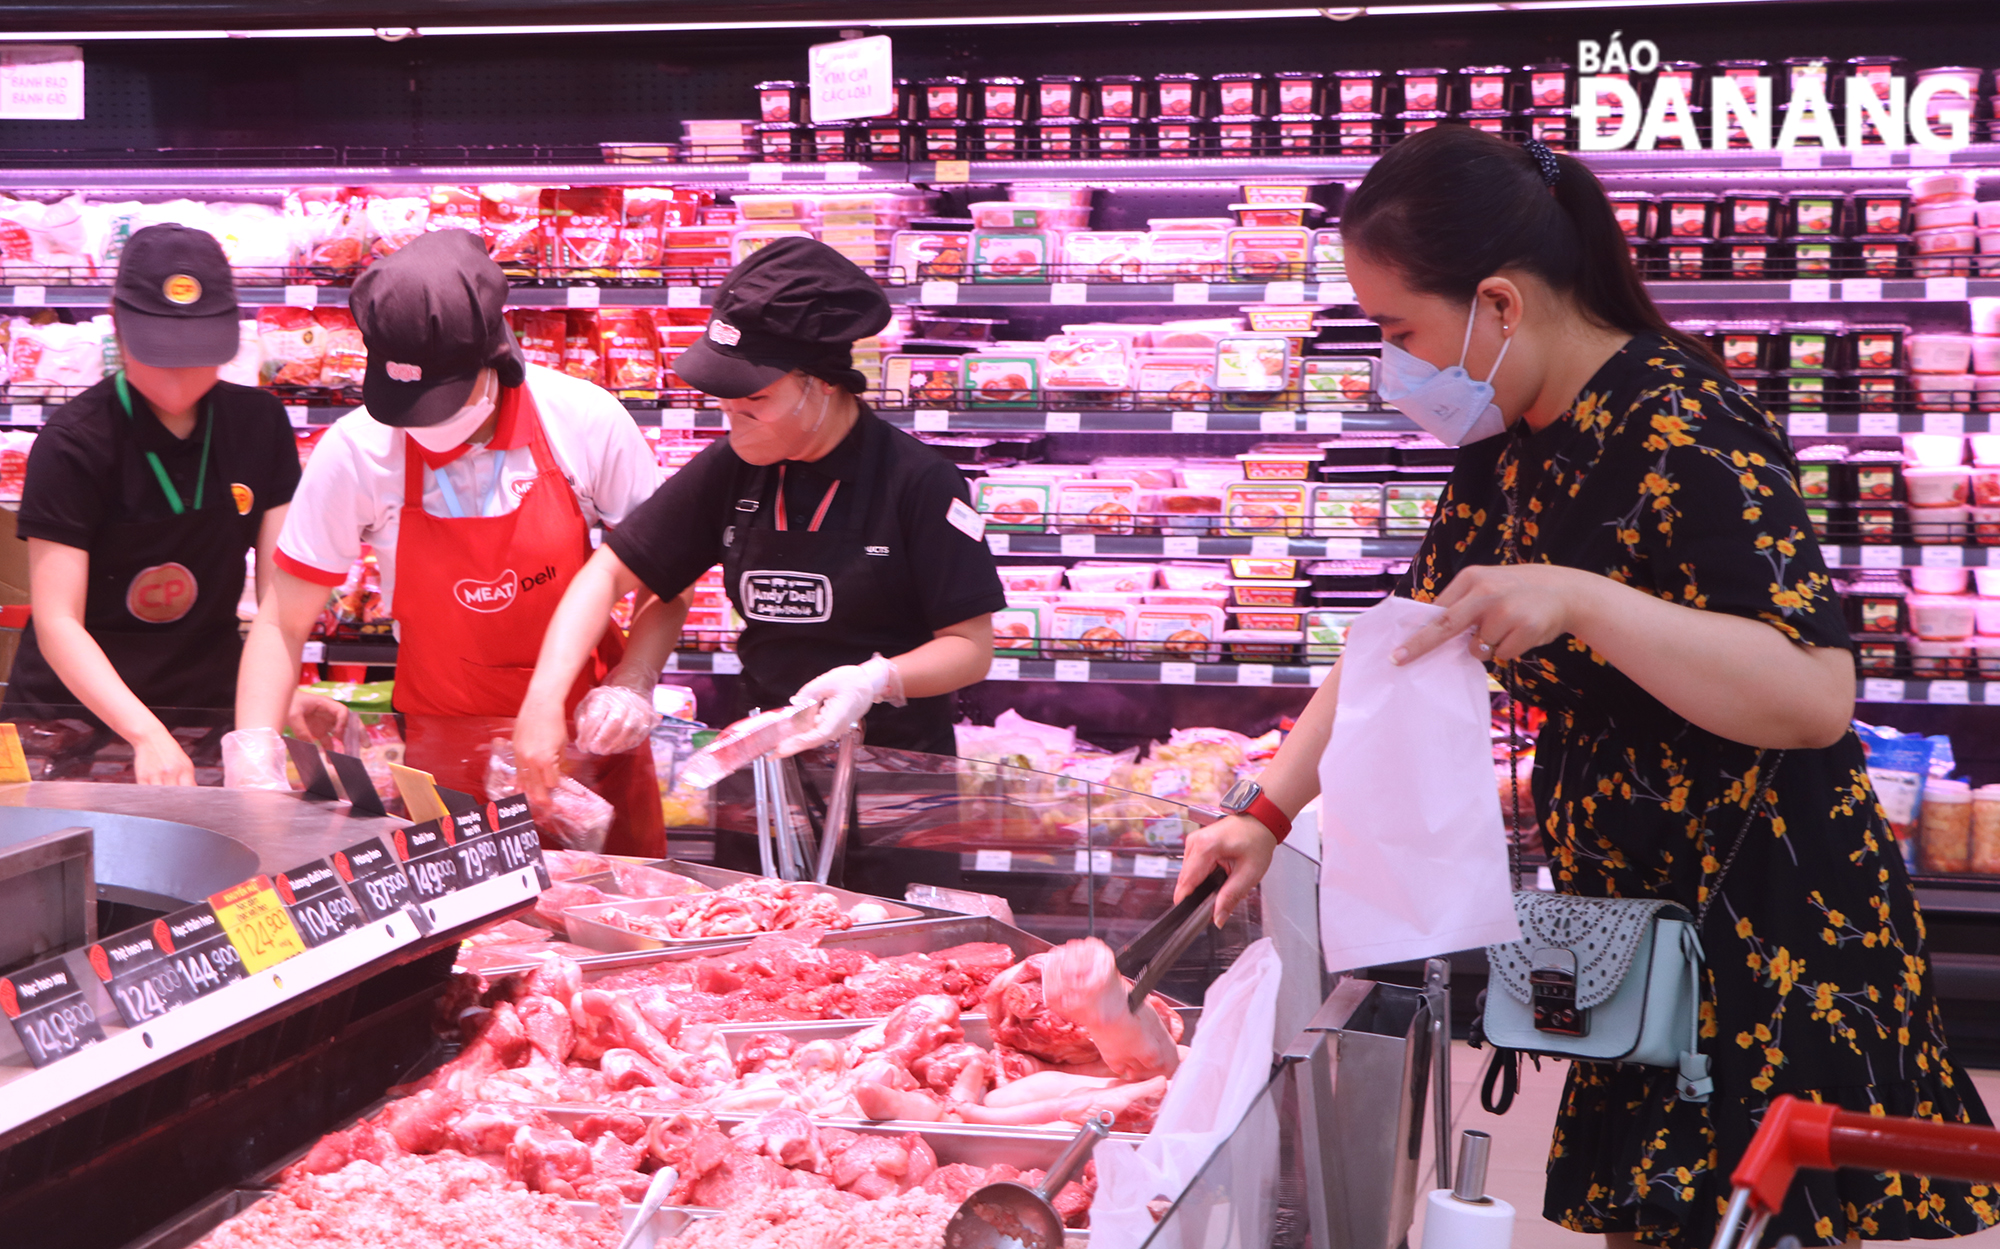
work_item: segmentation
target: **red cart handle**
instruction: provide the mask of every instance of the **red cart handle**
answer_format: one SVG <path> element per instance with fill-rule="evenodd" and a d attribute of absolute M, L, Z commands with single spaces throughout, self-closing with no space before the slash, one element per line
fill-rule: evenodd
<path fill-rule="evenodd" d="M 1773 1100 L 1748 1150 L 1732 1174 L 1732 1184 L 1739 1193 L 1748 1190 L 1755 1213 L 1774 1214 L 1782 1205 L 1798 1169 L 1828 1170 L 1846 1166 L 1877 1172 L 1898 1172 L 1975 1182 L 2000 1182 L 2000 1130 L 1960 1124 L 1871 1115 L 1781 1095 Z"/>

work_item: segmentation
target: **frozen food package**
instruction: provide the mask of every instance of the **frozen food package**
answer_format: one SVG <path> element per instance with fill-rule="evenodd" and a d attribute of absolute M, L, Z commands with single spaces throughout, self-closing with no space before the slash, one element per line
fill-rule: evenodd
<path fill-rule="evenodd" d="M 463 229 L 476 235 L 483 235 L 481 216 L 481 195 L 478 189 L 458 186 L 434 186 L 429 195 L 430 205 L 426 229 L 433 230 L 451 228 Z"/>
<path fill-rule="evenodd" d="M 647 310 L 640 308 L 601 308 L 596 317 L 600 338 L 605 387 L 623 398 L 657 398 L 661 380 L 658 337 Z"/>
<path fill-rule="evenodd" d="M 609 187 L 559 188 L 554 194 L 554 269 L 558 277 L 570 278 L 615 276 L 619 243 L 624 221 L 623 188 Z"/>
<path fill-rule="evenodd" d="M 1051 390 L 1121 391 L 1131 386 L 1130 364 L 1125 341 L 1116 337 L 1083 335 L 1063 335 L 1051 339 L 1042 372 L 1042 387 Z"/>
<path fill-rule="evenodd" d="M 91 273 L 84 248 L 85 230 L 81 195 L 73 195 L 49 204 L 29 199 L 0 198 L 0 276 L 12 281 L 56 281 L 87 280 Z"/>
<path fill-rule="evenodd" d="M 429 194 L 416 195 L 387 190 L 370 189 L 365 196 L 364 213 L 371 239 L 370 253 L 377 257 L 392 253 L 426 231 L 430 209 Z"/>
<path fill-rule="evenodd" d="M 331 389 L 357 389 L 362 383 L 367 361 L 366 349 L 358 327 L 348 309 L 327 307 L 313 310 L 313 317 L 320 330 L 323 349 L 318 385 Z"/>
<path fill-rule="evenodd" d="M 238 385 L 254 387 L 261 385 L 262 350 L 257 321 L 253 316 L 239 320 L 239 343 L 236 355 L 218 370 L 218 380 Z M 4 382 L 4 369 L 0 369 L 0 382 Z"/>
<path fill-rule="evenodd" d="M 597 311 L 570 310 L 565 313 L 566 326 L 562 372 L 602 386 L 605 380 Z"/>
<path fill-rule="evenodd" d="M 714 741 L 691 757 L 681 771 L 681 784 L 697 789 L 707 789 L 757 759 L 773 752 L 789 736 L 804 729 L 810 722 L 815 708 L 810 704 L 780 708 L 750 716 L 720 730 Z"/>
<path fill-rule="evenodd" d="M 288 306 L 265 306 L 258 310 L 257 318 L 263 358 L 261 383 L 266 386 L 315 386 L 319 384 L 326 347 L 326 335 L 315 315 L 315 310 Z"/>
<path fill-rule="evenodd" d="M 510 312 L 515 335 L 527 363 L 557 370 L 562 370 L 567 332 L 567 317 L 565 311 L 548 309 L 515 309 Z"/>
<path fill-rule="evenodd" d="M 282 276 L 290 258 L 290 226 L 278 210 L 270 205 L 256 203 L 214 204 L 206 228 L 222 247 L 239 283 L 251 281 L 274 282 Z"/>
<path fill-rule="evenodd" d="M 326 279 L 346 276 L 358 270 L 368 255 L 368 233 L 360 195 L 347 187 L 309 186 L 287 191 L 282 210 L 290 228 L 292 263 L 303 271 L 301 275 Z"/>
<path fill-rule="evenodd" d="M 619 234 L 617 266 L 621 275 L 628 277 L 657 277 L 664 260 L 663 232 L 668 226 L 678 227 L 692 224 L 697 198 L 696 192 L 654 187 L 624 188 L 622 218 Z"/>
<path fill-rule="evenodd" d="M 480 186 L 480 227 L 490 255 L 512 276 L 536 276 L 543 261 L 543 227 L 539 209 L 541 190 L 533 186 L 495 183 Z"/>

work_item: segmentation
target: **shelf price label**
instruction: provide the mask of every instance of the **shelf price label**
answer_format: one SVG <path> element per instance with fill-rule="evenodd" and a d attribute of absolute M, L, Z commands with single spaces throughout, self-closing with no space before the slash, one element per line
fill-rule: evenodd
<path fill-rule="evenodd" d="M 503 873 L 500 851 L 495 838 L 491 835 L 484 810 L 475 808 L 471 811 L 454 814 L 445 826 L 453 833 L 462 888 L 493 878 Z"/>
<path fill-rule="evenodd" d="M 601 304 L 601 293 L 598 287 L 586 286 L 571 286 L 566 289 L 566 303 L 568 307 L 584 309 L 598 308 Z"/>
<path fill-rule="evenodd" d="M 1869 544 L 1859 547 L 1859 566 L 1863 568 L 1899 568 L 1903 566 L 1902 552 L 1899 547 L 1879 544 Z"/>
<path fill-rule="evenodd" d="M 1267 664 L 1248 663 L 1238 665 L 1236 672 L 1236 683 L 1240 686 L 1266 687 L 1273 684 L 1275 669 L 1273 665 Z"/>
<path fill-rule="evenodd" d="M 1905 695 L 1905 684 L 1902 680 L 1883 678 L 1865 678 L 1860 701 L 1869 702 L 1901 702 Z"/>
<path fill-rule="evenodd" d="M 956 305 L 959 299 L 959 283 L 951 280 L 934 279 L 925 281 L 920 285 L 919 302 L 925 305 Z"/>
<path fill-rule="evenodd" d="M 965 160 L 940 160 L 935 165 L 934 182 L 941 184 L 962 184 L 970 181 L 970 162 Z"/>
<path fill-rule="evenodd" d="M 326 643 L 322 640 L 317 640 L 304 643 L 301 650 L 301 662 L 316 664 L 325 662 L 326 654 Z"/>
<path fill-rule="evenodd" d="M 1020 659 L 1011 657 L 1005 658 L 996 657 L 992 660 L 987 676 L 987 680 L 1020 681 Z"/>
<path fill-rule="evenodd" d="M 44 420 L 44 407 L 40 404 L 15 403 L 10 406 L 10 422 L 19 425 L 41 425 Z"/>
<path fill-rule="evenodd" d="M 1851 164 L 1852 168 L 1878 168 L 1885 169 L 1891 167 L 1891 150 L 1885 143 L 1855 147 L 1852 151 Z"/>
<path fill-rule="evenodd" d="M 204 997 L 248 976 L 239 952 L 210 904 L 204 902 L 167 915 L 155 921 L 151 931 L 154 941 L 167 955 L 173 968 L 182 978 L 194 998 Z"/>
<path fill-rule="evenodd" d="M 1935 301 L 1964 301 L 1969 298 L 1968 279 L 1963 276 L 1939 276 L 1925 278 L 1925 299 Z"/>
<path fill-rule="evenodd" d="M 1054 677 L 1058 682 L 1088 682 L 1091 678 L 1091 663 L 1087 660 L 1056 660 L 1054 666 Z"/>
<path fill-rule="evenodd" d="M 1080 875 L 1110 875 L 1114 869 L 1114 853 L 1109 850 L 1084 850 L 1080 849 L 1074 852 L 1073 865 L 1074 873 Z"/>
<path fill-rule="evenodd" d="M 1331 676 L 1333 665 L 1312 665 L 1309 669 L 1309 683 L 1312 688 L 1317 689 L 1325 684 L 1326 680 Z"/>
<path fill-rule="evenodd" d="M 1345 281 L 1324 281 L 1319 284 L 1317 292 L 1317 302 L 1334 305 L 1351 305 L 1355 303 L 1355 296 L 1352 285 Z"/>
<path fill-rule="evenodd" d="M 241 957 L 243 966 L 248 973 L 255 974 L 303 952 L 306 947 L 268 876 L 259 875 L 211 896 L 209 900 L 218 921 Z"/>
<path fill-rule="evenodd" d="M 1957 545 L 1925 545 L 1920 548 L 1920 560 L 1923 567 L 1958 568 L 1965 566 L 1965 549 Z"/>
<path fill-rule="evenodd" d="M 985 537 L 990 553 L 997 556 L 1010 554 L 1011 544 L 1011 535 L 1007 533 L 995 533 L 989 531 Z"/>
<path fill-rule="evenodd" d="M 822 166 L 824 181 L 830 183 L 846 182 L 850 183 L 859 181 L 864 167 L 858 162 L 829 162 Z"/>
<path fill-rule="evenodd" d="M 1298 413 L 1285 411 L 1283 412 L 1265 412 L 1260 414 L 1259 419 L 1260 431 L 1266 433 L 1293 433 L 1297 431 L 1298 421 Z"/>
<path fill-rule="evenodd" d="M 1307 433 L 1337 435 L 1343 433 L 1344 417 L 1340 411 L 1326 412 L 1308 411 L 1305 415 L 1305 427 Z"/>
<path fill-rule="evenodd" d="M 1927 691 L 1927 701 L 1933 704 L 1950 705 L 1967 705 L 1970 701 L 1970 684 L 1964 680 L 1932 680 Z"/>
<path fill-rule="evenodd" d="M 1957 412 L 1929 412 L 1922 415 L 1923 433 L 1962 436 L 1965 432 L 1965 414 Z"/>
<path fill-rule="evenodd" d="M 87 962 L 107 988 L 121 1019 L 129 1027 L 136 1027 L 196 999 L 194 992 L 155 937 L 153 925 L 145 925 L 111 936 L 86 949 Z"/>
<path fill-rule="evenodd" d="M 702 301 L 700 287 L 692 285 L 676 285 L 667 287 L 667 306 L 671 308 L 692 308 L 701 306 Z"/>
<path fill-rule="evenodd" d="M 1208 282 L 1178 282 L 1173 284 L 1173 302 L 1177 304 L 1207 304 L 1210 299 L 1210 290 Z"/>
<path fill-rule="evenodd" d="M 1828 302 L 1832 299 L 1831 288 L 1831 280 L 1822 278 L 1796 278 L 1789 281 L 1789 297 L 1792 302 Z"/>
<path fill-rule="evenodd" d="M 936 410 L 924 409 L 915 411 L 913 415 L 913 427 L 920 432 L 942 432 L 950 429 L 950 412 L 945 410 Z"/>
<path fill-rule="evenodd" d="M 743 670 L 742 661 L 739 655 L 732 651 L 716 651 L 710 669 L 713 673 L 729 675 L 740 674 Z"/>
<path fill-rule="evenodd" d="M 1262 558 L 1287 558 L 1290 553 L 1290 543 L 1288 538 L 1282 536 L 1264 535 L 1250 538 L 1250 555 Z"/>
<path fill-rule="evenodd" d="M 492 836 L 501 854 L 501 871 L 512 872 L 531 867 L 535 870 L 540 887 L 545 890 L 550 887 L 551 879 L 539 845 L 539 840 L 526 797 L 518 793 L 502 797 L 487 804 L 487 817 L 494 830 Z"/>
<path fill-rule="evenodd" d="M 1198 556 L 1200 552 L 1200 539 L 1196 537 L 1176 536 L 1163 538 L 1161 542 L 1162 555 L 1169 558 L 1185 558 Z"/>
<path fill-rule="evenodd" d="M 408 911 L 422 931 L 428 931 L 428 920 L 417 905 L 418 899 L 411 881 L 397 858 L 379 839 L 370 839 L 332 855 L 332 863 L 366 920 L 373 922 Z"/>
<path fill-rule="evenodd" d="M 1809 435 L 1826 435 L 1829 429 L 1827 414 L 1823 412 L 1798 412 L 1789 415 L 1786 422 L 1788 431 L 1792 436 Z"/>
<path fill-rule="evenodd" d="M 1049 302 L 1053 305 L 1082 305 L 1088 302 L 1088 285 L 1080 282 L 1059 281 L 1051 284 L 1049 288 Z"/>
<path fill-rule="evenodd" d="M 1780 156 L 1780 168 L 1786 170 L 1807 170 L 1823 168 L 1823 154 L 1821 149 L 1816 147 L 1795 147 L 1782 150 Z"/>
<path fill-rule="evenodd" d="M 1897 413 L 1883 412 L 1864 412 L 1859 414 L 1857 422 L 1857 432 L 1862 435 L 1875 436 L 1897 436 L 1900 432 L 1900 417 Z"/>
<path fill-rule="evenodd" d="M 0 978 L 0 1010 L 7 1018 L 37 1069 L 106 1038 L 95 1013 L 62 958 L 58 957 Z"/>
<path fill-rule="evenodd" d="M 1164 662 L 1159 665 L 1159 680 L 1162 685 L 1193 685 L 1197 683 L 1196 666 L 1190 662 Z"/>
<path fill-rule="evenodd" d="M 285 409 L 288 422 L 292 428 L 300 430 L 309 428 L 310 423 L 308 406 L 304 404 L 286 404 Z"/>
<path fill-rule="evenodd" d="M 1264 302 L 1275 304 L 1299 304 L 1305 302 L 1305 285 L 1304 281 L 1288 280 L 1266 282 L 1264 293 Z"/>
<path fill-rule="evenodd" d="M 1880 302 L 1883 298 L 1883 284 L 1881 278 L 1848 278 L 1842 280 L 1840 299 L 1845 302 Z"/>
<path fill-rule="evenodd" d="M 348 891 L 328 858 L 321 858 L 273 876 L 271 883 L 300 937 L 308 948 L 315 948 L 343 934 L 361 928 L 365 922 L 359 907 Z"/>
<path fill-rule="evenodd" d="M 402 863 L 419 902 L 430 902 L 446 896 L 462 887 L 455 848 L 443 821 L 434 819 L 392 832 L 391 836 L 397 857 Z"/>
<path fill-rule="evenodd" d="M 1140 854 L 1134 857 L 1134 874 L 1139 877 L 1153 879 L 1165 879 L 1177 872 L 1177 862 L 1165 856 Z"/>
<path fill-rule="evenodd" d="M 1951 163 L 1951 153 L 1920 146 L 1913 146 L 1908 149 L 1907 163 L 1911 168 L 1932 167 L 1948 167 Z"/>
<path fill-rule="evenodd" d="M 1012 868 L 1012 852 L 1008 850 L 980 850 L 975 852 L 975 870 L 983 872 L 1010 872 Z"/>
<path fill-rule="evenodd" d="M 1362 558 L 1363 546 L 1362 540 L 1358 538 L 1332 538 L 1325 541 L 1326 558 L 1337 560 L 1349 560 Z"/>
<path fill-rule="evenodd" d="M 284 287 L 283 298 L 285 306 L 308 309 L 316 308 L 318 304 L 319 287 L 308 284 L 289 284 Z"/>
<path fill-rule="evenodd" d="M 39 285 L 21 285 L 13 288 L 13 305 L 17 307 L 43 307 L 48 305 L 46 287 Z"/>
<path fill-rule="evenodd" d="M 1081 414 L 1077 412 L 1060 412 L 1053 411 L 1045 413 L 1044 423 L 1045 431 L 1053 433 L 1066 433 L 1081 432 Z"/>
<path fill-rule="evenodd" d="M 1170 421 L 1172 432 L 1179 433 L 1206 433 L 1208 429 L 1208 414 L 1203 411 L 1176 411 L 1171 414 Z"/>
<path fill-rule="evenodd" d="M 1078 557 L 1091 557 L 1097 554 L 1095 534 L 1065 534 L 1060 536 L 1060 553 L 1065 556 Z"/>

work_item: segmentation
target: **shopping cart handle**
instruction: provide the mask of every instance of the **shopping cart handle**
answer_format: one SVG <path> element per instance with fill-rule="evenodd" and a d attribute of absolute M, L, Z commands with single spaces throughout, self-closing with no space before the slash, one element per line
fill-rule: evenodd
<path fill-rule="evenodd" d="M 1797 1171 L 1802 1168 L 1829 1170 L 1846 1166 L 1873 1172 L 1892 1172 L 1972 1182 L 2000 1182 L 2000 1130 L 1920 1119 L 1884 1117 L 1781 1096 L 1773 1100 L 1753 1141 L 1731 1176 L 1736 1190 L 1749 1190 L 1754 1207 L 1763 1212 L 1776 1212 L 1782 1205 Z"/>

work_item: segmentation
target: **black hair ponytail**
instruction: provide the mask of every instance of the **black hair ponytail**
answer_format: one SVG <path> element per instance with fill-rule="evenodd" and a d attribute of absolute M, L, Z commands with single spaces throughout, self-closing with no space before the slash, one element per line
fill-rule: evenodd
<path fill-rule="evenodd" d="M 1545 179 L 1546 152 L 1536 155 L 1495 135 L 1462 125 L 1442 125 L 1399 141 L 1380 159 L 1347 202 L 1341 224 L 1346 244 L 1397 270 L 1417 291 L 1470 302 L 1481 281 L 1507 268 L 1525 270 L 1573 299 L 1582 315 L 1601 326 L 1634 334 L 1658 334 L 1695 358 L 1724 372 L 1722 362 L 1705 343 L 1671 327 L 1647 293 L 1602 185 L 1584 163 L 1567 155 L 1553 155 L 1554 186 Z"/>

